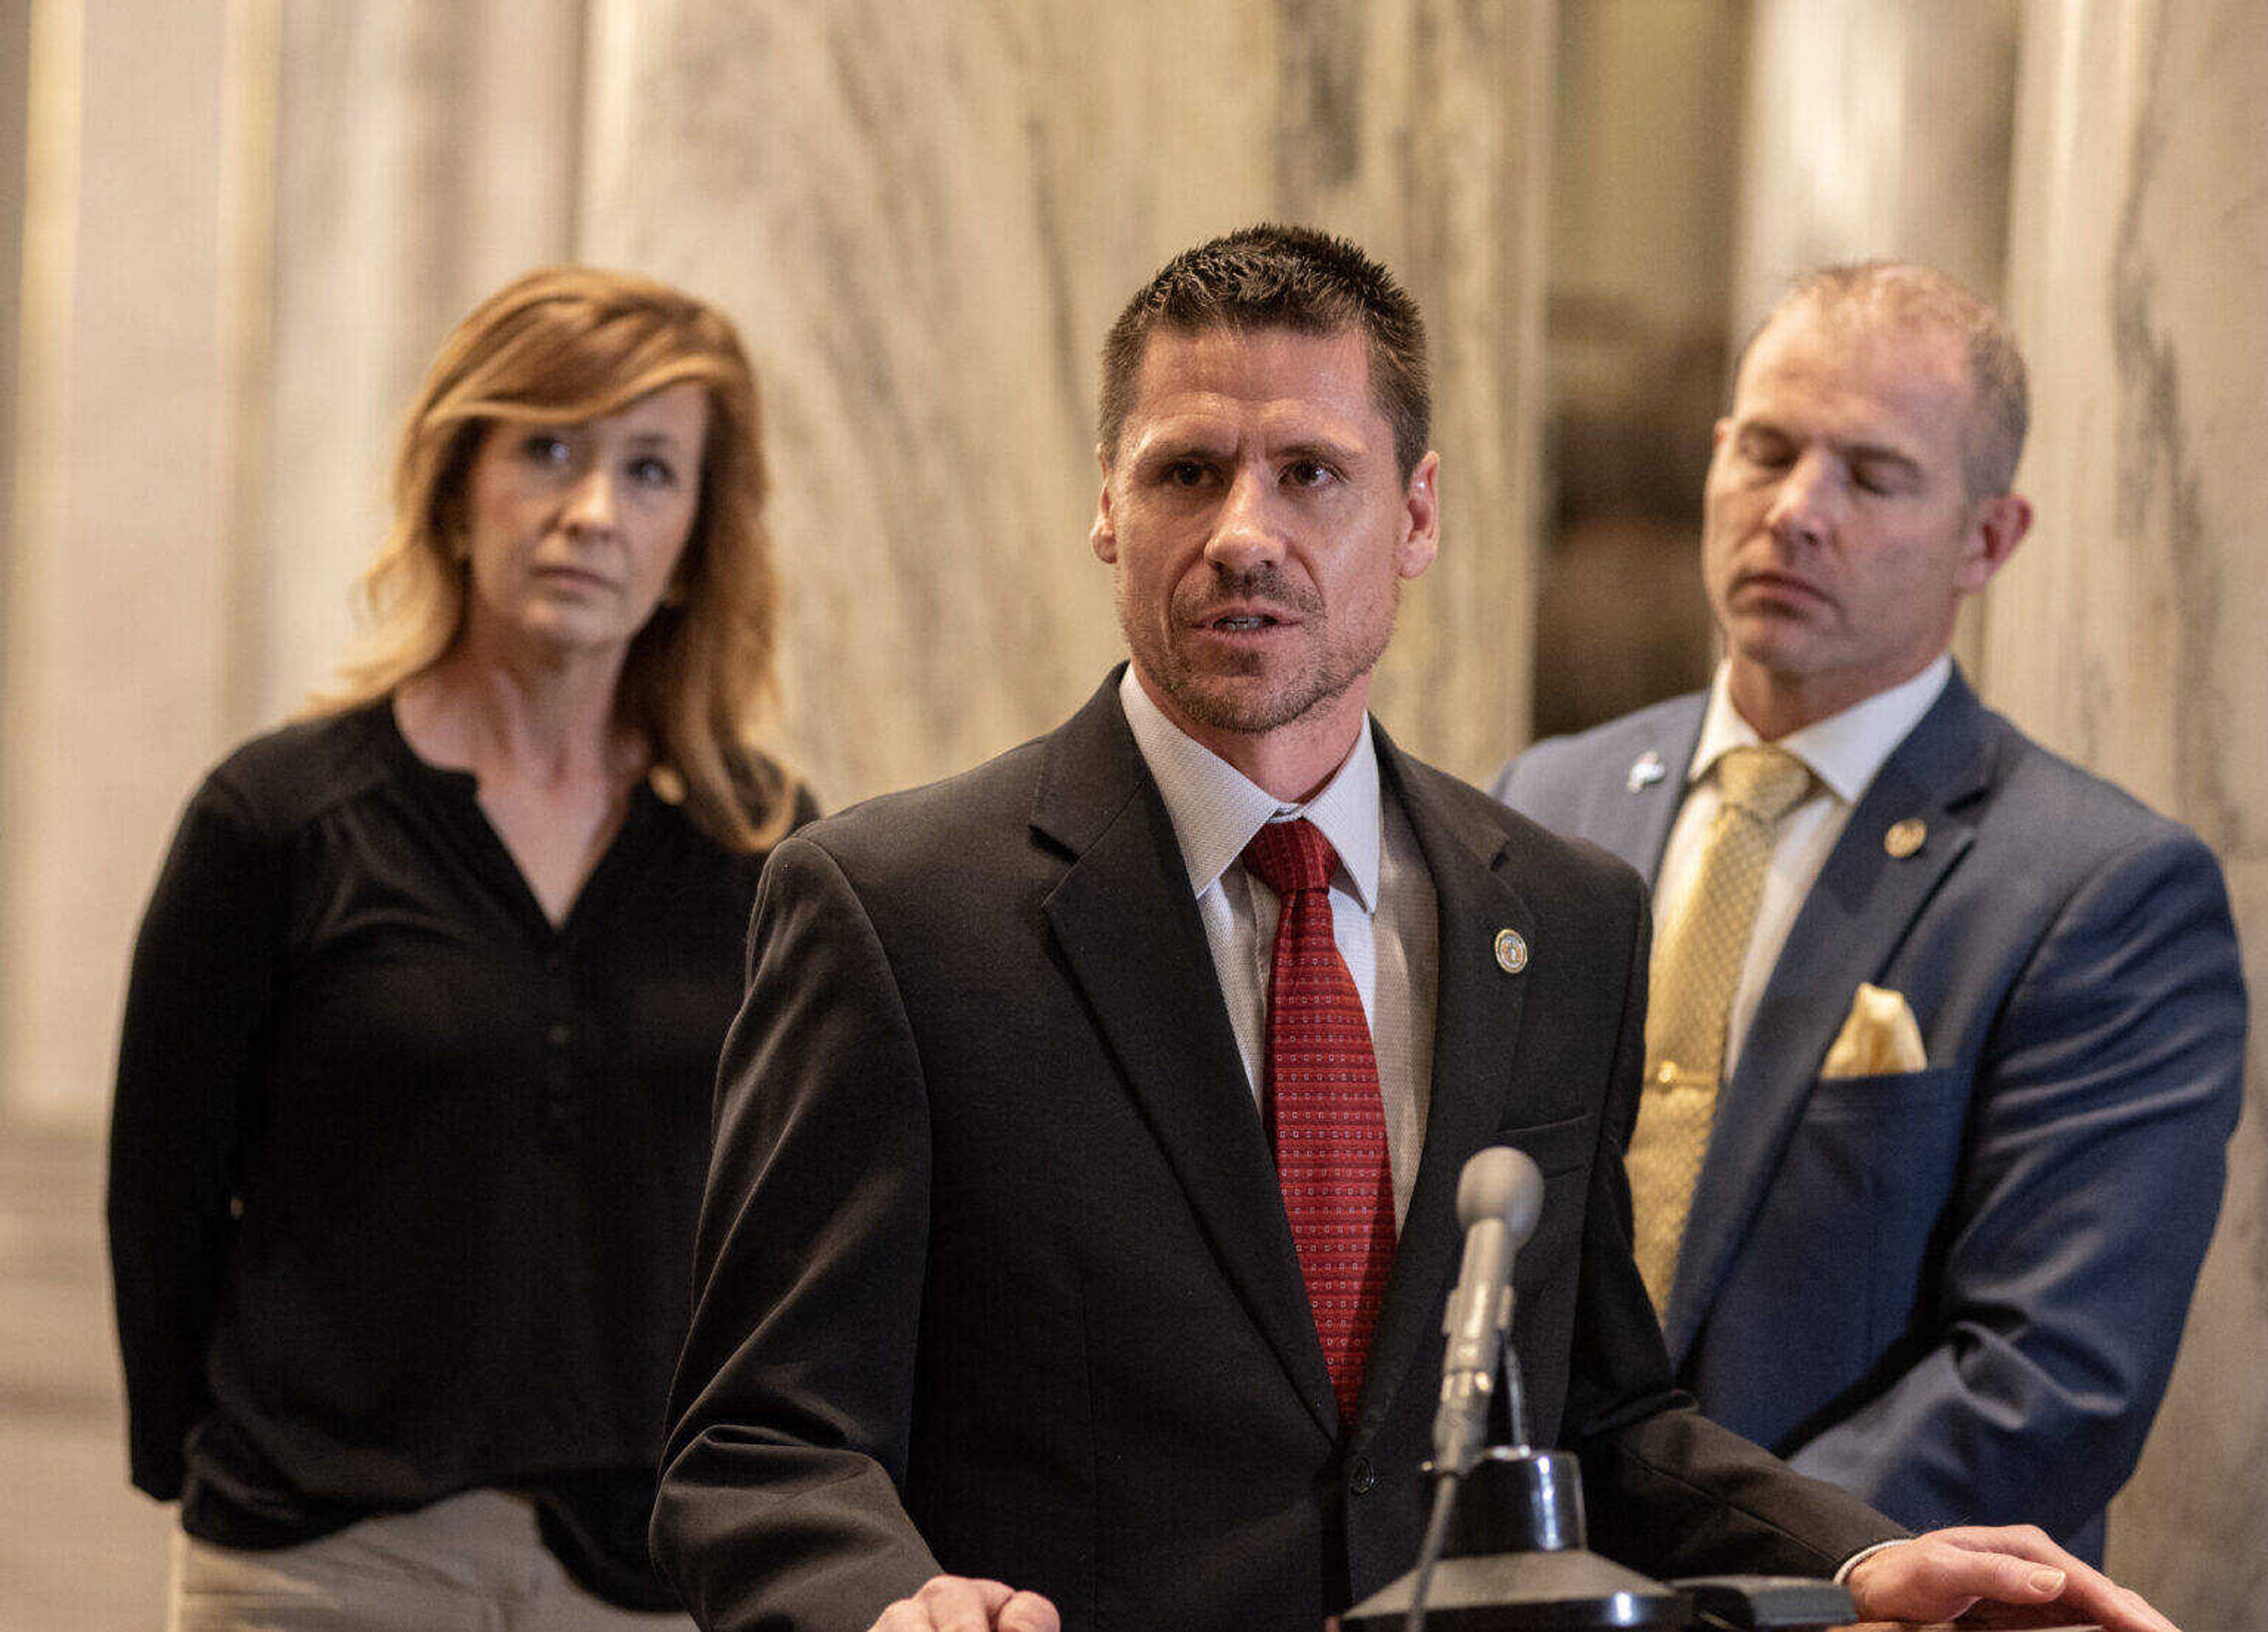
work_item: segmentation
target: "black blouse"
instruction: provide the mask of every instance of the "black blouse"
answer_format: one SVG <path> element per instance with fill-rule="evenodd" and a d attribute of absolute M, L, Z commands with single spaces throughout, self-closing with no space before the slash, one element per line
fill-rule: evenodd
<path fill-rule="evenodd" d="M 109 1222 L 135 1484 L 160 1500 L 180 1498 L 186 1531 L 225 1547 L 282 1547 L 479 1486 L 534 1496 L 548 1543 L 584 1584 L 628 1607 L 671 1606 L 644 1551 L 667 1388 L 689 1314 L 691 1240 L 705 1172 L 716 1055 L 741 994 L 744 940 L 762 859 L 724 850 L 644 784 L 563 927 L 551 925 L 476 802 L 475 777 L 420 761 L 382 702 L 254 739 L 215 770 L 189 803 L 139 933 L 127 1000 L 111 1143 Z"/>

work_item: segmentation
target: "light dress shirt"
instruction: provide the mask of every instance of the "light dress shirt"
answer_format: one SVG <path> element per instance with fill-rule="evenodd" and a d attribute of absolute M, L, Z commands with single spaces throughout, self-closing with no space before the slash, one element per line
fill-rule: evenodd
<path fill-rule="evenodd" d="M 1171 820 L 1256 1105 L 1264 1082 L 1267 998 L 1280 901 L 1240 861 L 1241 853 L 1265 822 L 1304 816 L 1316 826 L 1338 856 L 1329 890 L 1335 941 L 1361 998 L 1376 1060 L 1398 1227 L 1405 1218 L 1422 1150 L 1430 1096 L 1437 981 L 1437 903 L 1429 872 L 1404 813 L 1383 799 L 1375 747 L 1367 719 L 1349 756 L 1322 790 L 1303 805 L 1281 802 L 1175 725 L 1142 688 L 1130 665 L 1118 689 L 1123 709 Z"/>
<path fill-rule="evenodd" d="M 1750 1022 L 1798 914 L 1859 801 L 1886 761 L 1940 697 L 1951 674 L 1951 658 L 1943 654 L 1913 678 L 1779 739 L 1778 745 L 1802 760 L 1814 774 L 1809 791 L 1781 820 L 1727 1023 L 1726 1055 L 1720 1081 L 1731 1080 Z M 1728 696 L 1728 666 L 1720 663 L 1714 677 L 1699 739 L 1686 776 L 1686 795 L 1668 842 L 1654 893 L 1657 940 L 1687 903 L 1707 832 L 1721 805 L 1714 769 L 1726 751 L 1762 741 Z M 1858 1563 L 1898 1540 L 1863 1548 L 1842 1562 L 1833 1579 L 1843 1584 Z"/>
<path fill-rule="evenodd" d="M 1911 679 L 1778 739 L 1778 746 L 1800 757 L 1814 774 L 1807 796 L 1781 820 L 1740 977 L 1729 1013 L 1721 1081 L 1731 1080 L 1753 1016 L 1797 915 L 1858 802 L 1883 764 L 1940 696 L 1951 673 L 1951 658 L 1944 655 Z M 1728 667 L 1720 664 L 1714 678 L 1698 742 L 1686 776 L 1686 795 L 1667 844 L 1653 897 L 1658 943 L 1688 902 L 1707 833 L 1722 803 L 1714 772 L 1725 752 L 1761 741 L 1728 696 Z"/>
<path fill-rule="evenodd" d="M 1303 805 L 1282 803 L 1174 725 L 1144 690 L 1130 665 L 1118 690 L 1123 712 L 1174 826 L 1256 1106 L 1264 1078 L 1267 995 L 1279 904 L 1272 891 L 1249 876 L 1238 858 L 1265 822 L 1306 816 L 1321 830 L 1338 856 L 1329 891 L 1335 941 L 1355 983 L 1371 1031 L 1386 1125 L 1398 1230 L 1404 1223 L 1417 1173 L 1429 1104 L 1438 971 L 1437 901 L 1428 870 L 1405 814 L 1382 799 L 1373 731 L 1367 720 L 1347 759 L 1320 793 Z M 1948 659 L 1896 690 L 1924 687 L 1924 701 L 1865 769 L 1832 824 L 1837 835 L 1857 794 L 1944 684 Z M 1720 670 L 1710 709 L 1712 724 L 1720 711 L 1744 736 L 1725 738 L 1712 754 L 1706 725 L 1696 768 L 1712 769 L 1717 753 L 1756 738 L 1730 708 Z M 1840 1583 L 1857 1563 L 1891 1541 L 1863 1549 L 1844 1562 L 1835 1578 Z M 1896 694 L 1886 693 L 1836 718 L 1847 718 Z M 1790 911 L 1773 938 L 1772 957 L 1793 917 Z M 1698 798 L 1690 796 L 1678 825 L 1684 827 Z M 1819 865 L 1815 859 L 1801 880 L 1807 889 Z M 1705 790 L 1712 815 L 1717 801 L 1712 784 Z"/>

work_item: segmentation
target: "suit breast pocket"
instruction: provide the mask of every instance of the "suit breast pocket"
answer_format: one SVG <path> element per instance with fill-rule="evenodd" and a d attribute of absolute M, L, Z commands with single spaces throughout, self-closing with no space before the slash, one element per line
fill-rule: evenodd
<path fill-rule="evenodd" d="M 1516 1148 L 1530 1158 L 1546 1180 L 1587 1167 L 1595 1148 L 1597 1135 L 1595 1116 L 1588 1114 L 1549 1122 L 1499 1128 L 1491 1143 Z"/>
<path fill-rule="evenodd" d="M 1534 1161 L 1544 1181 L 1544 1197 L 1535 1230 L 1515 1260 L 1515 1283 L 1523 1298 L 1559 1277 L 1579 1243 L 1590 1165 L 1597 1143 L 1596 1116 L 1587 1114 L 1561 1121 L 1498 1129 L 1491 1143 L 1514 1147 Z M 1565 1284 L 1572 1290 L 1574 1276 L 1565 1275 Z"/>
<path fill-rule="evenodd" d="M 1857 1319 L 1837 1328 L 1871 1356 L 1907 1324 L 1927 1284 L 1930 1244 L 1956 1180 L 1967 1120 L 1968 1074 L 1958 1068 L 1817 1080 L 1778 1165 L 1744 1252 L 1750 1262 L 1770 1262 L 1778 1285 L 1818 1311 L 1842 1309 Z"/>
<path fill-rule="evenodd" d="M 1934 1113 L 1965 1092 L 1966 1076 L 1958 1067 L 1945 1066 L 1911 1071 L 1816 1079 L 1802 1115 L 1806 1122 L 1871 1121 L 1890 1116 L 1903 1121 L 1920 1112 Z"/>

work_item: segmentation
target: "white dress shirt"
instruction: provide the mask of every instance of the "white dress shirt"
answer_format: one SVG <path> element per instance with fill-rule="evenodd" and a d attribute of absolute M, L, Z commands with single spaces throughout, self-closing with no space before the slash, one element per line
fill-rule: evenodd
<path fill-rule="evenodd" d="M 1807 796 L 1782 819 L 1764 883 L 1745 959 L 1728 1017 L 1722 1080 L 1730 1081 L 1753 1016 L 1793 923 L 1855 806 L 1883 764 L 1940 696 L 1951 673 L 1951 658 L 1944 654 L 1913 678 L 1780 739 L 1777 745 L 1800 758 L 1814 774 Z M 1708 830 L 1721 805 L 1714 771 L 1725 752 L 1762 740 L 1729 699 L 1727 667 L 1720 664 L 1713 681 L 1697 748 L 1686 775 L 1686 796 L 1668 839 L 1654 893 L 1657 945 L 1687 903 Z"/>
<path fill-rule="evenodd" d="M 1303 805 L 1284 804 L 1179 729 L 1144 691 L 1130 665 L 1119 687 L 1122 707 L 1172 821 L 1255 1103 L 1264 1082 L 1267 996 L 1280 904 L 1271 889 L 1246 873 L 1240 854 L 1265 822 L 1304 816 L 1316 826 L 1338 856 L 1329 891 L 1335 940 L 1361 999 L 1376 1059 L 1398 1226 L 1405 1218 L 1422 1150 L 1430 1094 L 1438 959 L 1435 893 L 1415 836 L 1403 812 L 1383 802 L 1374 743 L 1367 720 L 1351 754 L 1322 791 Z"/>
<path fill-rule="evenodd" d="M 1304 805 L 1285 805 L 1181 731 L 1144 691 L 1130 665 L 1119 687 L 1122 707 L 1174 828 L 1256 1105 L 1264 1079 L 1267 995 L 1279 904 L 1271 889 L 1250 877 L 1238 858 L 1264 822 L 1305 816 L 1321 830 L 1338 856 L 1329 891 L 1335 941 L 1356 986 L 1371 1030 L 1386 1125 L 1398 1229 L 1404 1224 L 1420 1158 L 1429 1102 L 1438 972 L 1437 901 L 1431 877 L 1404 813 L 1383 801 L 1372 728 L 1367 722 L 1348 757 L 1322 791 Z M 1944 659 L 1916 680 L 1837 717 L 1843 720 L 1915 687 L 1923 698 L 1853 783 L 1830 781 L 1848 792 L 1802 882 L 1806 890 L 1866 783 L 1941 688 L 1950 664 Z M 1727 701 L 1720 671 L 1695 767 L 1710 771 L 1724 748 L 1756 740 Z M 1684 831 L 1705 792 L 1710 816 L 1717 803 L 1712 779 L 1690 795 L 1677 827 Z M 1861 1560 L 1893 1541 L 1861 1550 L 1843 1562 L 1838 1582 Z M 1793 917 L 1790 909 L 1773 935 L 1771 959 Z M 1828 749 L 1838 776 L 1852 761 Z M 1687 881 L 1698 834 L 1687 841 Z M 1829 730 L 1830 720 L 1795 736 Z M 1712 752 L 1712 725 L 1722 739 Z"/>

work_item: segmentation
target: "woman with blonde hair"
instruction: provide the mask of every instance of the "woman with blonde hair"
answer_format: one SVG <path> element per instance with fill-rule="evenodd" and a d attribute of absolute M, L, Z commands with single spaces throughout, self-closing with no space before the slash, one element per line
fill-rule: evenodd
<path fill-rule="evenodd" d="M 221 763 L 190 801 L 140 930 L 125 1015 L 113 1128 L 109 1215 L 135 1484 L 180 1506 L 173 1624 L 179 1628 L 656 1626 L 671 1602 L 644 1551 L 666 1392 L 685 1325 L 715 1057 L 740 994 L 740 951 L 763 855 L 812 806 L 755 739 L 773 691 L 777 606 L 753 378 L 730 322 L 679 290 L 629 275 L 563 268 L 527 274 L 481 304 L 445 342 L 409 414 L 394 470 L 393 526 L 363 581 L 368 629 L 335 695 Z"/>

